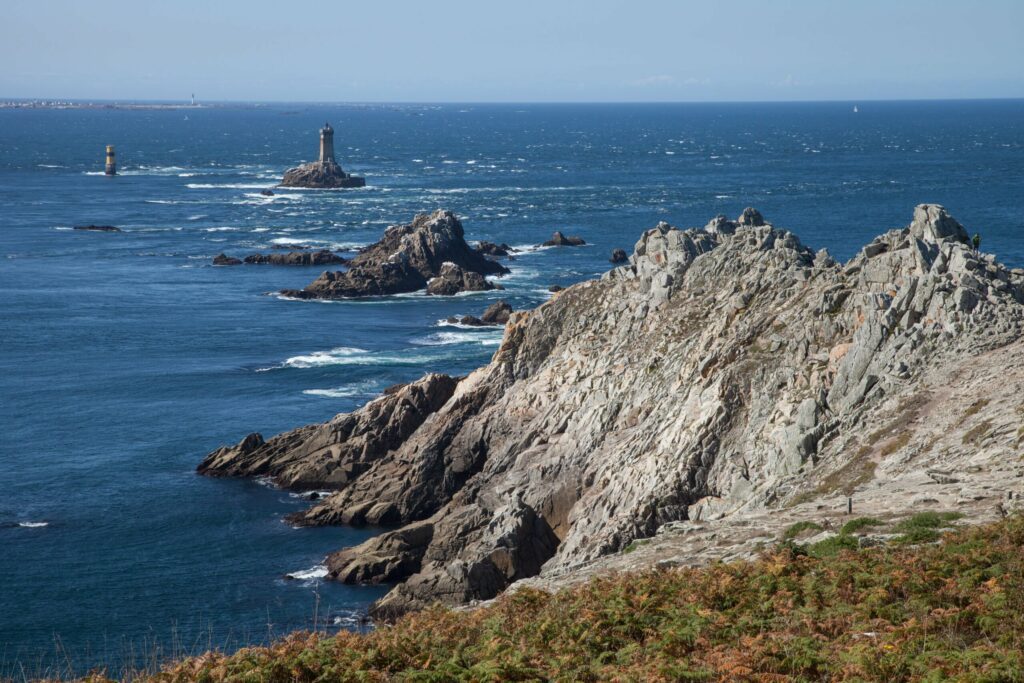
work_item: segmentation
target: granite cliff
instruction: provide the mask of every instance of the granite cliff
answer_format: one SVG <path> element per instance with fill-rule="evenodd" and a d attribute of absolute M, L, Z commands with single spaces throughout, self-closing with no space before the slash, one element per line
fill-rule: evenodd
<path fill-rule="evenodd" d="M 838 264 L 823 250 L 816 253 L 750 208 L 735 222 L 719 216 L 702 229 L 680 230 L 663 223 L 641 235 L 627 264 L 562 291 L 533 311 L 512 313 L 493 361 L 462 379 L 433 374 L 393 390 L 352 413 L 264 440 L 258 433 L 208 455 L 199 470 L 210 475 L 267 475 L 295 489 L 332 488 L 334 492 L 294 519 L 301 524 L 377 524 L 397 527 L 328 557 L 330 577 L 347 582 L 398 582 L 373 610 L 386 617 L 439 600 L 452 605 L 492 597 L 513 584 L 565 585 L 591 573 L 667 562 L 690 563 L 752 555 L 794 521 L 812 518 L 826 522 L 844 513 L 850 496 L 858 513 L 891 516 L 931 508 L 956 509 L 972 519 L 991 519 L 1015 505 L 1024 473 L 1019 448 L 1024 389 L 1024 275 L 971 248 L 966 230 L 939 205 L 920 205 L 908 226 L 882 233 L 847 264 Z"/>

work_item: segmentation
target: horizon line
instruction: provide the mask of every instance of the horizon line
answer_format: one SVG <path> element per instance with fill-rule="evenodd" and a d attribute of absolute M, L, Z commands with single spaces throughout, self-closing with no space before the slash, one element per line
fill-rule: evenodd
<path fill-rule="evenodd" d="M 444 105 L 656 105 L 679 104 L 853 104 L 864 102 L 888 103 L 933 102 L 983 102 L 1024 100 L 1024 95 L 984 97 L 941 97 L 895 98 L 870 97 L 856 99 L 852 98 L 753 100 L 726 99 L 710 100 L 437 100 L 433 101 L 423 100 L 246 100 L 240 99 L 206 100 L 196 99 L 196 105 L 191 104 L 191 98 L 177 99 L 126 98 L 122 99 L 47 96 L 21 97 L 0 95 L 0 102 L 66 102 L 78 104 L 100 103 L 105 104 L 176 104 L 186 107 L 209 105 L 307 105 L 330 106 L 403 105 L 435 106 Z"/>

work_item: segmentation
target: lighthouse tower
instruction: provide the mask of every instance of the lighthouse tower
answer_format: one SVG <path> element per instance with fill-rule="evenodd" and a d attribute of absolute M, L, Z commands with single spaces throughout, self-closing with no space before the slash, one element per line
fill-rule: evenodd
<path fill-rule="evenodd" d="M 320 129 L 320 138 L 319 163 L 336 163 L 334 154 L 333 135 L 333 129 L 329 123 L 325 123 L 324 127 Z"/>
<path fill-rule="evenodd" d="M 117 174 L 116 167 L 115 149 L 113 145 L 106 145 L 106 152 L 105 175 L 112 176 Z"/>

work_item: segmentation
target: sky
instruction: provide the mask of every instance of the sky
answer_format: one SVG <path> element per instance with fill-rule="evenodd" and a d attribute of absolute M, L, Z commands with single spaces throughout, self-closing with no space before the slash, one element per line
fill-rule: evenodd
<path fill-rule="evenodd" d="M 1024 0 L 515 0 L 366 0 L 352 1 L 177 0 L 173 3 L 138 0 L 6 0 L 0 14 L 0 97 L 136 100 L 185 100 L 194 92 L 200 101 L 449 102 L 766 101 L 1024 97 Z"/>

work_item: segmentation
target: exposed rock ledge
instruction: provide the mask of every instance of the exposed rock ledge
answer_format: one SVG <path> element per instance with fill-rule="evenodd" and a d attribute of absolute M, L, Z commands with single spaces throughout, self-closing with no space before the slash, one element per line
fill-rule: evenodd
<path fill-rule="evenodd" d="M 200 471 L 229 475 L 268 474 L 292 488 L 332 486 L 339 490 L 296 518 L 303 524 L 395 524 L 403 526 L 328 557 L 329 576 L 347 582 L 401 582 L 373 608 L 377 616 L 389 616 L 439 600 L 452 605 L 491 597 L 521 578 L 551 586 L 592 567 L 613 566 L 634 539 L 656 538 L 633 556 L 653 562 L 662 538 L 682 538 L 674 547 L 687 561 L 734 556 L 729 549 L 773 541 L 778 524 L 799 514 L 836 510 L 852 493 L 857 514 L 871 514 L 873 504 L 890 514 L 937 506 L 996 514 L 1010 490 L 1022 488 L 1018 432 L 1024 392 L 1024 275 L 970 249 L 966 231 L 938 205 L 921 205 L 909 227 L 882 234 L 846 265 L 837 265 L 824 250 L 816 254 L 750 209 L 736 222 L 719 217 L 705 229 L 678 230 L 664 223 L 642 235 L 627 265 L 561 292 L 534 311 L 513 313 L 492 362 L 459 381 L 432 374 L 323 425 L 307 426 L 264 442 L 257 435 L 208 456 Z"/>
<path fill-rule="evenodd" d="M 495 285 L 485 280 L 484 276 L 506 274 L 510 270 L 476 251 L 465 242 L 462 224 L 452 212 L 439 210 L 431 214 L 418 214 L 410 224 L 388 227 L 380 241 L 363 249 L 351 262 L 350 268 L 343 272 L 325 272 L 302 290 L 283 290 L 282 295 L 305 299 L 332 299 L 413 292 L 431 285 L 428 291 L 433 294 L 452 294 L 462 291 L 494 289 Z"/>
<path fill-rule="evenodd" d="M 348 174 L 335 161 L 317 161 L 286 170 L 280 186 L 321 189 L 356 188 L 365 186 L 365 178 Z"/>

